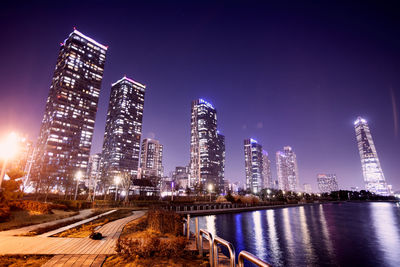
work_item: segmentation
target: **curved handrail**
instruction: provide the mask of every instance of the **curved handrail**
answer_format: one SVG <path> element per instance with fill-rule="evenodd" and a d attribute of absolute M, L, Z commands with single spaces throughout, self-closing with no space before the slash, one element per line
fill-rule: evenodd
<path fill-rule="evenodd" d="M 235 249 L 232 243 L 229 242 L 217 236 L 215 236 L 213 241 L 214 261 L 214 266 L 218 266 L 219 265 L 218 260 L 218 244 L 224 245 L 228 250 L 230 255 L 230 267 L 234 267 L 236 266 L 235 261 Z"/>
<path fill-rule="evenodd" d="M 238 258 L 238 267 L 244 267 L 244 259 L 245 259 L 261 267 L 270 267 L 271 265 L 257 257 L 249 252 L 243 250 L 243 251 L 240 252 Z"/>
<path fill-rule="evenodd" d="M 203 256 L 203 234 L 208 239 L 209 243 L 209 256 L 210 266 L 213 267 L 214 267 L 213 256 L 213 241 L 214 243 L 213 235 L 209 232 L 203 229 L 200 229 L 199 233 L 200 243 L 200 249 L 199 251 L 201 256 Z"/>

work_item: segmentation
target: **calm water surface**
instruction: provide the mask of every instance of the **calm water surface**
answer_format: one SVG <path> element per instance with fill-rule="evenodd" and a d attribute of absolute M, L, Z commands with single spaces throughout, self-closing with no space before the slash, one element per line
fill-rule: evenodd
<path fill-rule="evenodd" d="M 400 266 L 400 208 L 393 203 L 342 203 L 340 204 L 319 204 L 271 210 L 264 210 L 231 214 L 225 214 L 199 217 L 200 228 L 203 228 L 233 243 L 237 251 L 246 250 L 269 262 L 274 266 Z"/>

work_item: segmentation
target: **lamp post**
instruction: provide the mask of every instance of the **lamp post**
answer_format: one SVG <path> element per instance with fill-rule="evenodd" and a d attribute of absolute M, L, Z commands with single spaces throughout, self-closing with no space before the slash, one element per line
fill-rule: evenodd
<path fill-rule="evenodd" d="M 0 179 L 0 192 L 1 190 L 1 185 L 5 175 L 8 161 L 10 159 L 18 152 L 18 136 L 15 132 L 11 132 L 0 145 L 0 157 L 4 159 L 3 165 L 1 170 Z"/>
<path fill-rule="evenodd" d="M 270 196 L 271 190 L 269 189 L 267 189 L 267 195 L 269 202 L 270 200 Z"/>
<path fill-rule="evenodd" d="M 175 200 L 174 199 L 174 182 L 172 182 L 171 185 L 171 192 L 172 190 L 171 197 L 171 201 Z"/>
<path fill-rule="evenodd" d="M 210 201 L 211 203 L 211 193 L 213 189 L 213 185 L 211 184 L 208 185 L 209 195 Z"/>
<path fill-rule="evenodd" d="M 78 171 L 75 178 L 76 180 L 76 187 L 74 199 L 75 201 L 77 198 L 77 196 L 79 183 L 82 177 L 82 175 L 81 171 Z"/>
<path fill-rule="evenodd" d="M 115 197 L 115 201 L 117 201 L 118 187 L 119 184 L 121 180 L 119 176 L 116 176 L 114 179 L 114 181 L 116 185 Z"/>

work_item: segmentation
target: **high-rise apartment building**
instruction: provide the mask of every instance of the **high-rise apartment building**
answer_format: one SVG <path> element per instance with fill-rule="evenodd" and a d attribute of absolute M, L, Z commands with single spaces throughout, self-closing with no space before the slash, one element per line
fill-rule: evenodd
<path fill-rule="evenodd" d="M 388 195 L 388 190 L 386 182 L 380 163 L 377 153 L 368 124 L 366 120 L 360 117 L 358 117 L 354 124 L 357 142 L 358 147 L 361 161 L 362 169 L 364 180 L 366 190 L 376 194 L 383 195 Z"/>
<path fill-rule="evenodd" d="M 185 189 L 188 187 L 189 179 L 189 167 L 187 166 L 177 166 L 171 176 L 172 180 L 182 188 Z"/>
<path fill-rule="evenodd" d="M 88 166 L 99 96 L 104 69 L 107 47 L 78 31 L 74 30 L 61 45 L 47 100 L 35 154 L 35 162 L 31 170 L 31 177 L 37 187 L 42 186 L 55 186 L 62 191 L 70 191 L 78 172 L 85 173 Z"/>
<path fill-rule="evenodd" d="M 305 183 L 304 185 L 303 183 L 304 193 L 311 194 L 312 194 L 312 188 L 311 184 L 307 183 Z"/>
<path fill-rule="evenodd" d="M 336 174 L 318 174 L 317 176 L 317 180 L 319 191 L 322 193 L 329 193 L 333 191 L 337 191 L 339 190 L 337 181 Z"/>
<path fill-rule="evenodd" d="M 208 102 L 202 99 L 199 99 L 192 102 L 191 111 L 191 134 L 190 157 L 189 170 L 190 174 L 189 183 L 189 187 L 193 187 L 197 184 L 201 183 L 205 186 L 212 184 L 219 190 L 223 190 L 224 184 L 225 144 L 225 137 L 217 132 L 217 113 L 215 108 Z"/>
<path fill-rule="evenodd" d="M 286 191 L 299 191 L 299 178 L 297 162 L 296 155 L 290 146 L 285 146 L 283 152 L 279 150 L 276 154 L 277 172 L 278 177 L 279 189 Z"/>
<path fill-rule="evenodd" d="M 139 164 L 140 144 L 142 129 L 142 122 L 144 105 L 145 85 L 126 77 L 124 77 L 112 84 L 106 123 L 102 154 L 102 182 L 107 186 L 112 185 L 115 177 L 119 175 L 129 175 L 133 178 L 137 178 Z"/>
<path fill-rule="evenodd" d="M 94 190 L 100 179 L 101 175 L 101 153 L 97 153 L 90 156 L 87 171 L 85 182 L 85 185 L 92 191 Z"/>
<path fill-rule="evenodd" d="M 263 160 L 262 145 L 257 142 L 256 140 L 252 139 L 245 139 L 244 142 L 245 167 L 246 179 L 246 189 L 251 191 L 253 193 L 259 193 L 263 186 Z"/>
<path fill-rule="evenodd" d="M 153 139 L 147 138 L 142 141 L 141 155 L 140 168 L 140 178 L 158 177 L 161 178 L 163 177 L 163 168 L 162 164 L 163 150 L 163 145 L 158 142 L 160 141 Z"/>
<path fill-rule="evenodd" d="M 270 188 L 270 189 L 274 188 L 274 182 L 272 178 L 271 166 L 271 162 L 269 159 L 268 154 L 267 152 L 263 150 L 262 153 L 262 166 L 263 186 L 261 187 L 266 188 Z"/>

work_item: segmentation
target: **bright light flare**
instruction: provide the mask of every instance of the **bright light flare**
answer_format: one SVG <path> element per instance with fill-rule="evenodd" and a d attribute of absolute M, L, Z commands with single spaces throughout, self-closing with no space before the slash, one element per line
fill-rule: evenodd
<path fill-rule="evenodd" d="M 82 178 L 82 173 L 83 172 L 79 171 L 76 173 L 76 177 L 75 177 L 77 181 L 80 181 Z"/>
<path fill-rule="evenodd" d="M 114 179 L 115 184 L 117 184 L 117 185 L 121 182 L 121 178 L 118 176 L 117 175 Z"/>
<path fill-rule="evenodd" d="M 213 185 L 211 184 L 209 184 L 208 187 L 209 192 L 212 192 L 213 190 Z"/>
<path fill-rule="evenodd" d="M 3 159 L 9 159 L 13 157 L 18 153 L 19 147 L 18 136 L 15 132 L 11 132 L 0 144 L 0 157 Z"/>

